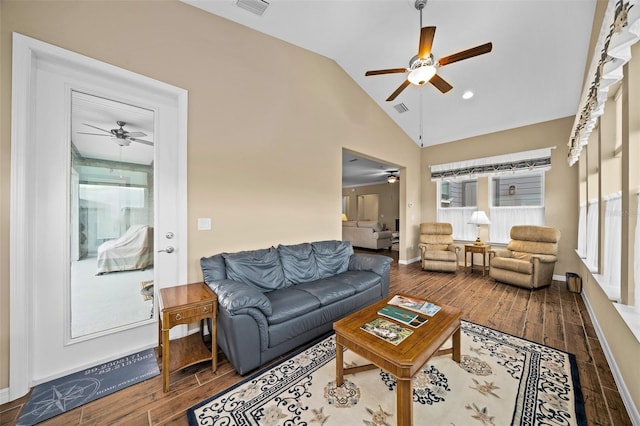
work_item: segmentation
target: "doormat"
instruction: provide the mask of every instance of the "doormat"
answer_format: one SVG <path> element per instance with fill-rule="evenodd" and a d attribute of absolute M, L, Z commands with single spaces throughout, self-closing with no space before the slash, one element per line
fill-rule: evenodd
<path fill-rule="evenodd" d="M 28 401 L 25 405 L 16 425 L 31 425 L 36 424 L 132 385 L 159 375 L 159 370 L 153 347 L 146 350 L 127 356 L 35 386 Z"/>
<path fill-rule="evenodd" d="M 547 425 L 583 426 L 587 425 L 575 358 L 571 354 L 469 322 L 461 321 L 461 363 L 455 363 L 450 355 L 431 358 L 413 378 L 413 424 L 434 426 L 467 425 L 489 426 L 506 425 L 534 426 Z M 375 369 L 346 375 L 342 386 L 336 388 L 335 334 L 310 347 L 246 379 L 235 386 L 201 402 L 187 411 L 189 426 L 220 425 L 232 426 L 277 425 L 370 426 L 393 425 L 397 424 L 396 379 L 381 369 Z M 346 349 L 343 362 L 349 367 L 360 366 L 369 362 Z"/>

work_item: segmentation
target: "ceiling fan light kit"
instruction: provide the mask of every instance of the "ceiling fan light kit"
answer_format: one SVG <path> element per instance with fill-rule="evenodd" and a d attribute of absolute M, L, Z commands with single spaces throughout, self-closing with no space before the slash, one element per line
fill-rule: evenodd
<path fill-rule="evenodd" d="M 436 27 L 434 26 L 422 27 L 422 11 L 426 4 L 427 0 L 416 0 L 414 6 L 420 13 L 420 37 L 418 50 L 418 54 L 411 59 L 409 68 L 397 68 L 367 71 L 364 76 L 400 73 L 409 73 L 406 79 L 385 101 L 392 101 L 410 84 L 422 86 L 429 82 L 443 94 L 449 92 L 453 87 L 437 73 L 438 69 L 446 65 L 476 56 L 488 53 L 492 50 L 492 43 L 487 43 L 435 60 L 431 52 L 432 44 L 434 39 Z"/>
<path fill-rule="evenodd" d="M 433 66 L 427 65 L 423 65 L 415 69 L 410 72 L 407 78 L 413 85 L 421 86 L 429 82 L 436 73 L 436 68 Z"/>

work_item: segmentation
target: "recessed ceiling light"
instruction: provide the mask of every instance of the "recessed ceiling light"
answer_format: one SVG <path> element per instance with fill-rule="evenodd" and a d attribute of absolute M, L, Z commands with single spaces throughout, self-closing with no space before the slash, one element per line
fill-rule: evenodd
<path fill-rule="evenodd" d="M 462 96 L 462 98 L 466 100 L 471 98 L 475 95 L 474 94 L 472 91 L 465 91 Z"/>

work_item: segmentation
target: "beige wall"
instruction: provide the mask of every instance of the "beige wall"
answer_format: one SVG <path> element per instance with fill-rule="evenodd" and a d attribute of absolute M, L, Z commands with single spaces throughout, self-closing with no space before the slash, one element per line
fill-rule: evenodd
<path fill-rule="evenodd" d="M 401 195 L 419 203 L 419 148 L 333 61 L 175 1 L 150 2 L 4 1 L 0 4 L 0 52 L 2 80 L 0 84 L 0 329 L 0 389 L 8 387 L 9 345 L 8 326 L 9 304 L 9 214 L 11 70 L 11 32 L 17 32 L 189 90 L 188 145 L 188 281 L 200 281 L 199 257 L 219 252 L 258 248 L 276 244 L 341 238 L 341 160 L 344 147 L 406 168 L 407 182 Z M 212 217 L 213 231 L 196 231 L 198 217 Z M 401 258 L 415 252 L 415 240 L 411 240 Z M 416 227 L 420 220 L 416 212 L 413 221 L 405 221 L 407 228 Z"/>
<path fill-rule="evenodd" d="M 577 245 L 578 193 L 572 189 L 578 187 L 578 166 L 569 167 L 566 160 L 567 150 L 566 146 L 574 117 L 565 118 L 467 139 L 422 149 L 422 162 L 425 173 L 422 186 L 422 203 L 421 207 L 423 221 L 435 221 L 437 217 L 437 184 L 430 180 L 428 165 L 432 165 L 492 156 L 555 146 L 551 153 L 552 168 L 545 175 L 545 221 L 547 225 L 559 228 L 562 234 L 559 246 L 559 260 L 554 271 L 555 275 L 564 275 L 567 271 L 576 272 L 577 264 L 573 253 Z M 478 190 L 478 207 L 488 212 L 489 196 L 487 179 L 479 179 Z M 487 239 L 486 230 L 481 230 L 481 237 Z"/>

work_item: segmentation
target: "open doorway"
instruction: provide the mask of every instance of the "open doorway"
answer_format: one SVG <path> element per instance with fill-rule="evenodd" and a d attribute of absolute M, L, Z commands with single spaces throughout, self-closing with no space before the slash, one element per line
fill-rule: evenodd
<path fill-rule="evenodd" d="M 343 150 L 342 189 L 342 214 L 343 226 L 357 226 L 357 221 L 366 222 L 373 222 L 366 224 L 377 230 L 389 232 L 389 237 L 392 241 L 391 248 L 399 251 L 400 229 L 400 167 L 369 158 L 347 150 Z M 343 231 L 343 241 L 345 235 Z"/>

